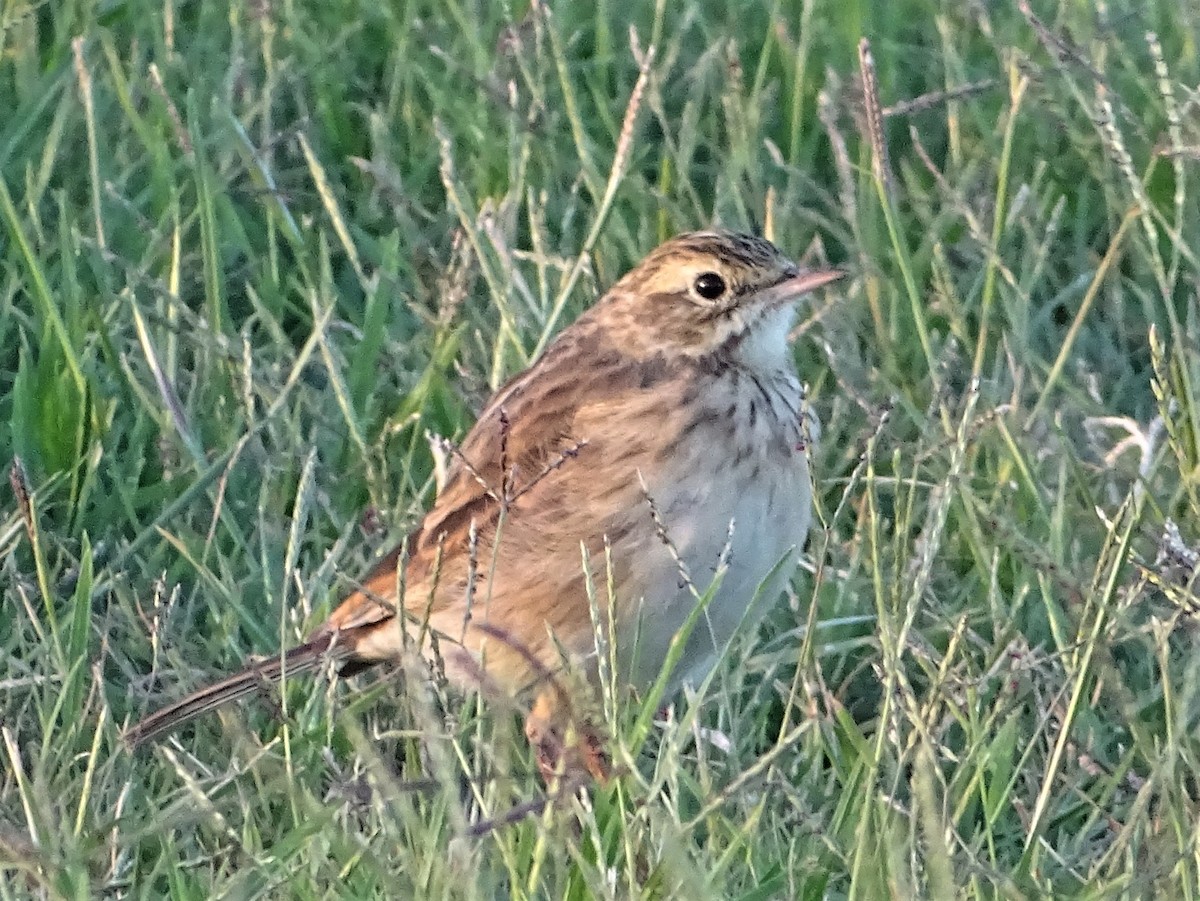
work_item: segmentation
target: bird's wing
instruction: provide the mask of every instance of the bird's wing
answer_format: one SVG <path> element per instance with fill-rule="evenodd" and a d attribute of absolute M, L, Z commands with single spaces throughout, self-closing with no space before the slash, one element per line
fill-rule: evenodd
<path fill-rule="evenodd" d="M 537 362 L 497 391 L 452 458 L 444 487 L 421 524 L 362 580 L 361 587 L 344 600 L 317 632 L 342 631 L 388 622 L 394 616 L 399 566 L 404 565 L 405 607 L 418 620 L 443 603 L 428 586 L 466 550 L 472 523 L 479 534 L 491 534 L 502 507 L 577 454 L 589 437 L 574 434 L 573 426 L 587 406 L 586 397 L 596 401 L 622 391 L 647 387 L 661 374 L 661 360 L 637 361 L 606 342 L 606 337 L 585 318 L 566 330 Z M 579 370 L 580 359 L 588 360 L 587 372 Z"/>

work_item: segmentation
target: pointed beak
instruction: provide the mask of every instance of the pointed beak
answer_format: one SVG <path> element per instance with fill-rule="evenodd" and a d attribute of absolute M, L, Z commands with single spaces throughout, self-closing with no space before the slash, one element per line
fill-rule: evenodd
<path fill-rule="evenodd" d="M 802 296 L 842 278 L 847 274 L 845 270 L 837 269 L 815 269 L 801 272 L 759 292 L 755 299 L 757 304 L 768 306 L 780 305 L 796 300 Z"/>

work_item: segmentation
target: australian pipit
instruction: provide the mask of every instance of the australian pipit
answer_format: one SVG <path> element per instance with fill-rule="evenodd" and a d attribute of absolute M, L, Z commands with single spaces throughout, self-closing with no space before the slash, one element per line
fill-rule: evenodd
<path fill-rule="evenodd" d="M 802 270 L 761 237 L 710 231 L 680 235 L 657 248 L 552 343 L 538 360 L 495 393 L 451 460 L 443 487 L 428 514 L 412 534 L 378 564 L 304 644 L 226 678 L 148 716 L 126 733 L 131 744 L 143 742 L 223 703 L 253 692 L 265 681 L 313 670 L 332 658 L 345 676 L 415 648 L 437 655 L 450 680 L 466 690 L 484 687 L 533 700 L 525 727 L 544 773 L 563 763 L 567 731 L 587 736 L 578 760 L 600 775 L 605 767 L 593 732 L 570 720 L 571 701 L 557 676 L 565 666 L 595 674 L 597 651 L 591 604 L 612 597 L 618 679 L 641 688 L 654 683 L 671 643 L 722 562 L 722 576 L 671 678 L 672 686 L 704 675 L 740 623 L 753 620 L 790 574 L 810 525 L 811 489 L 805 449 L 810 421 L 787 341 L 797 298 L 840 277 L 839 270 Z"/>

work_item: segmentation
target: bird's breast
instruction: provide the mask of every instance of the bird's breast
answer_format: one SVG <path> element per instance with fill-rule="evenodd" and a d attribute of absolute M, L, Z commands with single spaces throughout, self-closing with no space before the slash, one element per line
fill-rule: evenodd
<path fill-rule="evenodd" d="M 675 426 L 687 437 L 674 443 L 669 457 L 641 474 L 655 511 L 656 552 L 642 555 L 643 567 L 630 571 L 630 583 L 623 593 L 629 600 L 641 599 L 639 647 L 630 665 L 633 681 L 644 683 L 654 678 L 672 639 L 696 605 L 696 594 L 706 595 L 716 579 L 721 580 L 688 644 L 675 681 L 700 679 L 744 618 L 751 627 L 776 598 L 793 569 L 811 521 L 811 491 L 805 446 L 816 432 L 805 419 L 800 386 L 792 374 L 756 375 L 741 373 L 737 378 L 720 378 L 705 392 L 703 405 Z"/>

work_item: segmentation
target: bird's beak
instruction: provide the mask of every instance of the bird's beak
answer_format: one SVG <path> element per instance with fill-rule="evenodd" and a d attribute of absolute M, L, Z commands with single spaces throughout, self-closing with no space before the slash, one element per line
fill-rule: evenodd
<path fill-rule="evenodd" d="M 755 301 L 763 306 L 773 306 L 780 305 L 793 301 L 806 294 L 842 278 L 847 274 L 844 269 L 810 269 L 760 291 Z"/>

